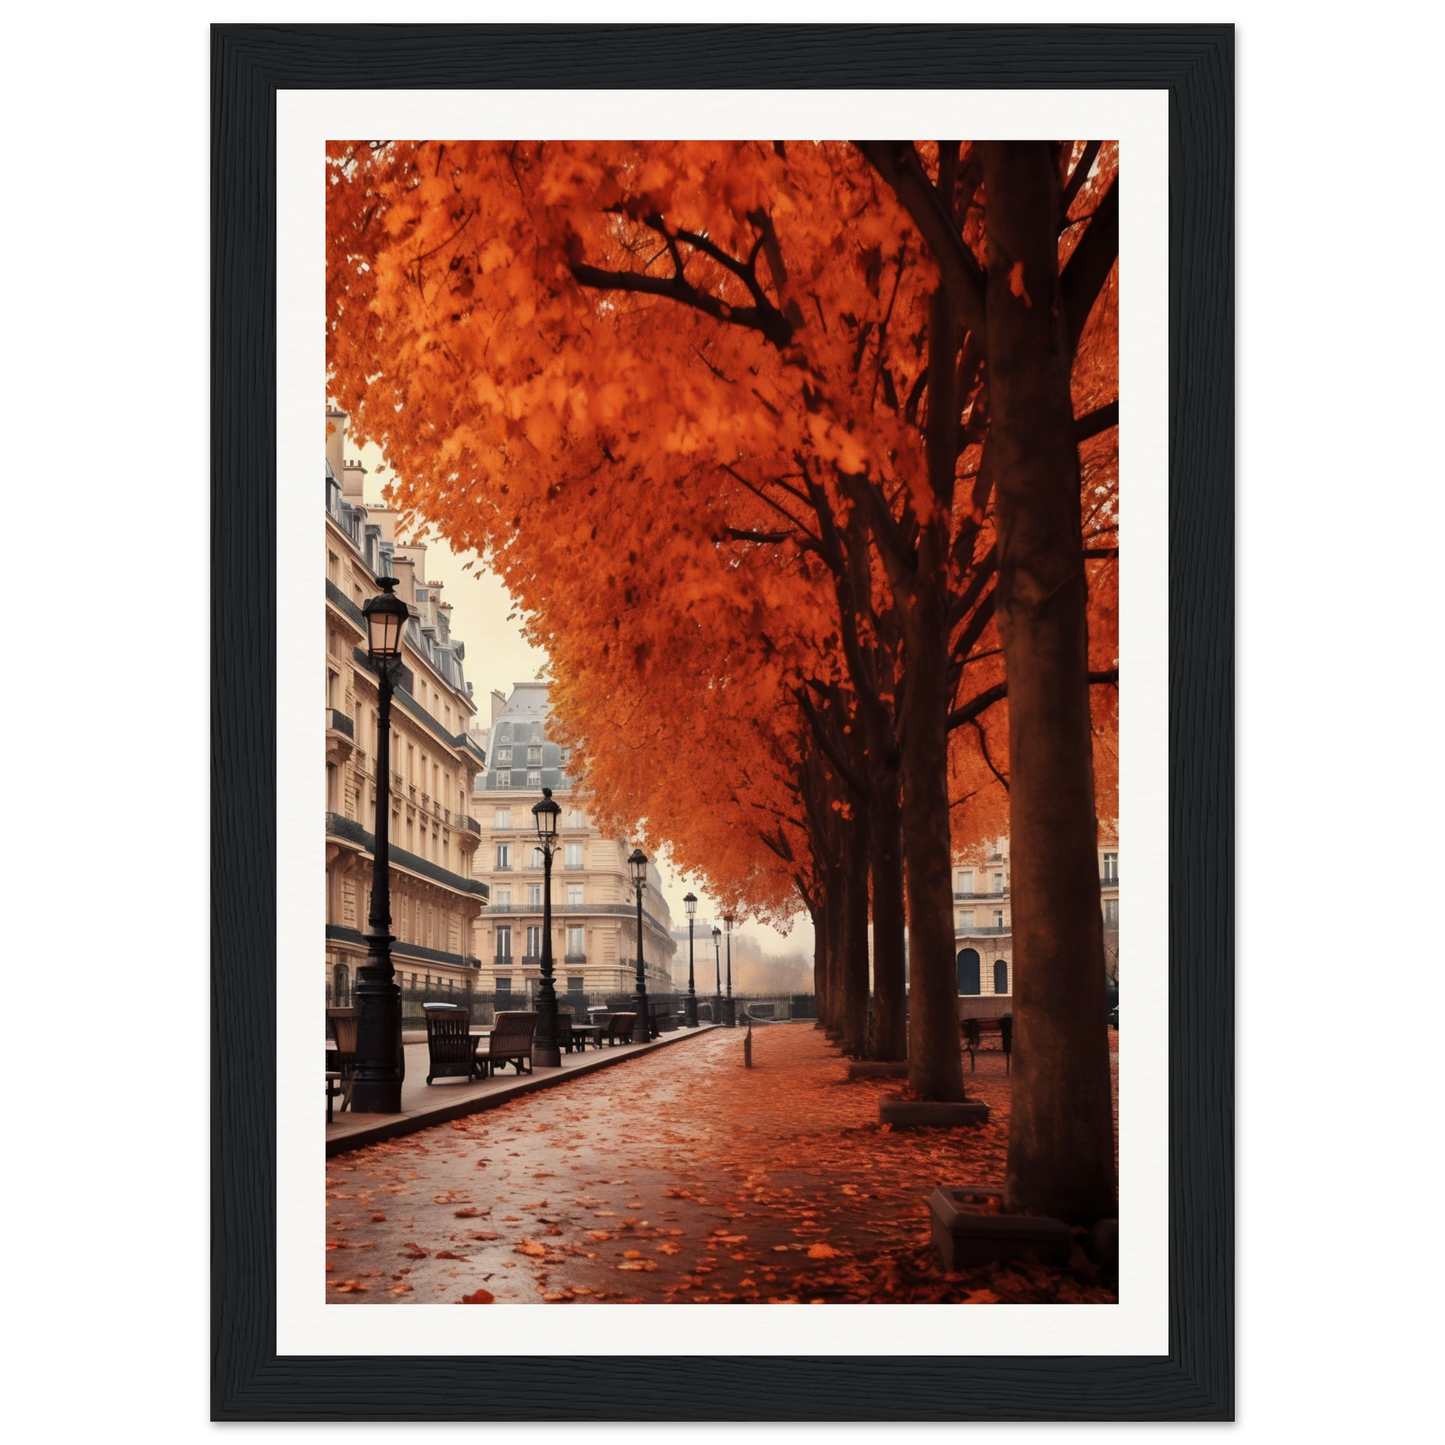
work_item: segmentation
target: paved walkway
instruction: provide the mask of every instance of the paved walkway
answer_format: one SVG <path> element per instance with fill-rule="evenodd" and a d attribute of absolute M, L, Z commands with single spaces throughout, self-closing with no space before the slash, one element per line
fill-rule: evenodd
<path fill-rule="evenodd" d="M 753 1069 L 743 1068 L 741 1033 L 717 1028 L 660 1051 L 638 1052 L 589 1077 L 332 1159 L 327 1170 L 326 1298 L 332 1303 L 683 1302 L 1107 1302 L 1117 1298 L 1115 1286 L 1078 1252 L 1065 1270 L 1018 1263 L 945 1276 L 930 1243 L 926 1199 L 939 1183 L 999 1183 L 1005 1166 L 1011 1086 L 999 1052 L 981 1052 L 966 1082 L 971 1095 L 989 1104 L 992 1116 L 983 1128 L 895 1130 L 879 1123 L 879 1102 L 899 1081 L 846 1081 L 846 1062 L 809 1023 L 755 1029 Z"/>
<path fill-rule="evenodd" d="M 375 1114 L 336 1110 L 326 1130 L 326 1152 L 329 1157 L 496 1107 L 510 1099 L 619 1063 L 627 1058 L 661 1049 L 709 1032 L 717 1026 L 705 1024 L 693 1030 L 681 1029 L 664 1033 L 650 1044 L 627 1044 L 562 1054 L 561 1069 L 541 1069 L 518 1076 L 512 1064 L 485 1081 L 446 1079 L 427 1085 L 428 1049 L 425 1041 L 406 1043 L 401 1114 Z"/>

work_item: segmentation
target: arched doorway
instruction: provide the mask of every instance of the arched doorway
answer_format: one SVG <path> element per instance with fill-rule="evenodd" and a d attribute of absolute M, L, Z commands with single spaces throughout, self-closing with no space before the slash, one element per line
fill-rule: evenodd
<path fill-rule="evenodd" d="M 957 954 L 958 991 L 960 995 L 980 995 L 981 989 L 980 954 L 972 948 L 965 948 Z"/>
<path fill-rule="evenodd" d="M 999 959 L 993 964 L 994 993 L 1000 995 L 1009 994 L 1008 964 L 1006 960 Z"/>
<path fill-rule="evenodd" d="M 347 1007 L 351 1005 L 349 968 L 344 964 L 337 964 L 333 972 L 333 994 L 336 1007 Z"/>

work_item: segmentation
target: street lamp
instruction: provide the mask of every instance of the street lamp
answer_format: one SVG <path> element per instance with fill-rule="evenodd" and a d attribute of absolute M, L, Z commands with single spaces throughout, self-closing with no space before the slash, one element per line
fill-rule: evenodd
<path fill-rule="evenodd" d="M 401 1113 L 402 1058 L 400 993 L 390 955 L 389 838 L 390 802 L 390 713 L 393 690 L 401 675 L 401 638 L 410 611 L 406 603 L 392 592 L 400 579 L 384 576 L 377 581 L 382 590 L 362 608 L 368 636 L 368 658 L 378 678 L 378 713 L 373 877 L 368 923 L 366 962 L 358 968 L 354 998 L 357 1009 L 356 1069 L 352 1087 L 351 1106 L 356 1113 Z"/>
<path fill-rule="evenodd" d="M 685 1025 L 690 1028 L 695 1028 L 698 1024 L 697 1007 L 694 984 L 693 946 L 694 928 L 694 919 L 697 903 L 695 895 L 690 892 L 683 897 L 689 926 L 689 978 L 688 993 L 685 1005 Z"/>
<path fill-rule="evenodd" d="M 533 1048 L 534 1066 L 560 1067 L 560 1056 L 551 928 L 551 868 L 556 845 L 560 806 L 552 799 L 552 790 L 544 786 L 542 799 L 532 809 L 544 867 L 542 950 L 540 965 L 541 978 L 537 998 L 538 1018 Z"/>
<path fill-rule="evenodd" d="M 642 901 L 646 878 L 647 857 L 636 847 L 628 858 L 628 866 L 637 901 L 637 939 L 635 1015 L 632 1042 L 637 1043 L 647 1043 L 650 1037 L 647 993 L 646 989 L 643 946 L 643 916 Z"/>
<path fill-rule="evenodd" d="M 727 941 L 727 993 L 724 1005 L 725 1023 L 726 1027 L 735 1027 L 735 1008 L 731 992 L 731 934 L 733 929 L 734 915 L 729 914 L 724 916 L 724 923 Z"/>
<path fill-rule="evenodd" d="M 722 994 L 720 949 L 721 937 L 721 930 L 715 925 L 711 930 L 715 947 L 715 991 L 712 1011 L 714 1024 L 720 1024 L 722 1020 Z"/>

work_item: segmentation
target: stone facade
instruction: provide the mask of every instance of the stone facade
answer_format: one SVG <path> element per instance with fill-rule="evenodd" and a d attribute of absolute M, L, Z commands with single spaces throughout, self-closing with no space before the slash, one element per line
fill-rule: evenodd
<path fill-rule="evenodd" d="M 976 859 L 954 865 L 954 915 L 959 997 L 1012 996 L 1013 986 L 1012 909 L 1009 862 L 1009 839 L 997 839 Z M 1105 833 L 1098 847 L 1098 871 L 1103 918 L 1106 969 L 1112 981 L 1117 983 L 1119 952 L 1119 893 L 1117 841 Z"/>
<path fill-rule="evenodd" d="M 401 578 L 397 593 L 414 610 L 403 636 L 404 680 L 393 696 L 391 719 L 390 883 L 394 964 L 401 983 L 444 991 L 476 983 L 478 968 L 473 945 L 475 923 L 487 896 L 486 884 L 472 877 L 471 861 L 480 841 L 480 829 L 469 810 L 475 775 L 485 764 L 484 753 L 468 732 L 477 709 L 462 673 L 463 644 L 450 635 L 449 605 L 441 600 L 441 585 L 426 580 L 425 548 L 396 541 L 396 513 L 363 503 L 363 467 L 343 458 L 345 414 L 328 411 L 326 474 L 325 700 L 326 774 L 326 990 L 328 1003 L 349 1004 L 358 966 L 364 959 L 373 857 L 376 795 L 377 683 L 368 663 L 363 605 L 379 591 L 378 576 Z"/>
<path fill-rule="evenodd" d="M 491 726 L 482 735 L 490 764 L 477 778 L 471 807 L 482 828 L 482 842 L 474 857 L 473 878 L 490 888 L 490 904 L 477 925 L 476 953 L 482 961 L 482 989 L 530 1000 L 540 976 L 544 873 L 532 809 L 548 786 L 561 809 L 558 844 L 551 869 L 554 978 L 558 994 L 601 996 L 632 991 L 635 981 L 636 908 L 626 863 L 633 846 L 630 840 L 607 836 L 587 817 L 584 802 L 566 772 L 567 750 L 549 738 L 547 684 L 531 681 L 515 683 L 509 697 L 493 693 Z M 644 957 L 649 991 L 670 992 L 674 986 L 672 921 L 656 867 L 649 861 L 644 904 Z"/>

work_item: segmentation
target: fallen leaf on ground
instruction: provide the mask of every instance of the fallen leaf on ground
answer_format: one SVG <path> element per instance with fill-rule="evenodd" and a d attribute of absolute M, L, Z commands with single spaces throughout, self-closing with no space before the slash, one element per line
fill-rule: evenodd
<path fill-rule="evenodd" d="M 428 1251 L 421 1249 L 418 1245 L 413 1242 L 408 1242 L 403 1247 L 403 1256 L 419 1259 L 428 1257 Z"/>
<path fill-rule="evenodd" d="M 534 1257 L 545 1257 L 547 1251 L 544 1245 L 524 1237 L 522 1241 L 515 1247 L 515 1251 Z"/>
<path fill-rule="evenodd" d="M 489 1304 L 495 1302 L 495 1296 L 490 1292 L 484 1289 L 479 1289 L 472 1294 L 463 1296 L 461 1302 L 468 1304 Z"/>
<path fill-rule="evenodd" d="M 840 1251 L 830 1245 L 819 1242 L 811 1246 L 806 1253 L 809 1258 L 821 1259 L 832 1258 L 838 1255 Z"/>

